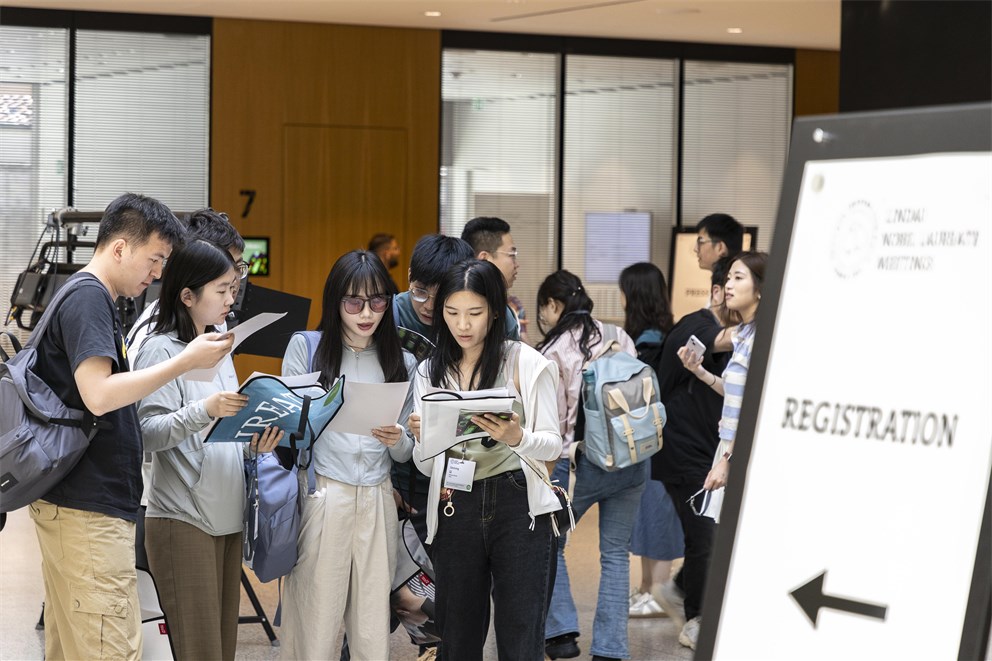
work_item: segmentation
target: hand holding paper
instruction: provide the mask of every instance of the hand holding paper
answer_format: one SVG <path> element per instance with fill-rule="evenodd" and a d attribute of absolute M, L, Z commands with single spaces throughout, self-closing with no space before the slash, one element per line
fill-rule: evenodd
<path fill-rule="evenodd" d="M 227 337 L 231 338 L 230 345 L 224 352 L 217 356 L 211 368 L 189 370 L 183 377 L 188 381 L 203 381 L 208 382 L 213 380 L 217 373 L 220 360 L 226 355 L 234 351 L 247 338 L 259 330 L 284 317 L 287 313 L 261 313 L 236 326 L 221 337 L 227 342 Z M 200 338 L 196 338 L 190 345 L 191 348 Z"/>
<path fill-rule="evenodd" d="M 422 414 L 420 443 L 422 443 L 424 457 L 431 457 L 442 453 L 456 444 L 470 439 L 491 436 L 491 431 L 514 443 L 512 424 L 519 431 L 519 422 L 508 421 L 499 416 L 511 412 L 514 399 L 506 388 L 489 390 L 462 392 L 435 390 L 421 397 Z M 496 414 L 493 419 L 482 420 L 479 416 L 485 414 Z M 517 444 L 522 435 L 516 437 Z M 472 421 L 473 416 L 478 422 Z"/>

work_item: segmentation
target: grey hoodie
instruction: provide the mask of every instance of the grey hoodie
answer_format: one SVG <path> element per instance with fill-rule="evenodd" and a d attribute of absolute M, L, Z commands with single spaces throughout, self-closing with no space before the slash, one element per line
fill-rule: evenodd
<path fill-rule="evenodd" d="M 138 411 L 145 451 L 153 453 L 151 477 L 146 517 L 175 519 L 188 523 L 214 537 L 242 531 L 245 500 L 243 444 L 226 442 L 203 444 L 203 433 L 212 420 L 204 408 L 204 399 L 221 390 L 237 391 L 239 384 L 232 360 L 229 356 L 222 360 L 218 373 L 212 382 L 187 381 L 181 377 L 169 383 L 140 401 Z M 160 363 L 180 353 L 186 346 L 174 333 L 148 336 L 135 359 L 135 368 L 139 369 Z"/>

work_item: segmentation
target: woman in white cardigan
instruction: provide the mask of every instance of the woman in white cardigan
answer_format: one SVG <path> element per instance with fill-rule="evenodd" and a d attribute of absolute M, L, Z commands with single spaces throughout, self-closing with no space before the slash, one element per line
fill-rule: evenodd
<path fill-rule="evenodd" d="M 437 581 L 436 618 L 442 640 L 439 658 L 462 661 L 481 660 L 489 624 L 491 595 L 495 611 L 495 629 L 499 659 L 543 660 L 545 618 L 554 547 L 551 513 L 562 508 L 547 482 L 546 461 L 557 459 L 561 449 L 556 397 L 558 374 L 556 366 L 528 346 L 504 339 L 506 287 L 499 269 L 486 261 L 468 260 L 453 267 L 439 285 L 434 323 L 437 346 L 430 359 L 420 366 L 414 379 L 414 412 L 409 427 L 419 439 L 421 396 L 434 388 L 464 391 L 506 387 L 515 400 L 510 417 L 488 414 L 471 418 L 489 437 L 459 443 L 435 457 L 428 456 L 418 441 L 413 453 L 419 469 L 431 477 L 428 512 L 428 534 Z"/>

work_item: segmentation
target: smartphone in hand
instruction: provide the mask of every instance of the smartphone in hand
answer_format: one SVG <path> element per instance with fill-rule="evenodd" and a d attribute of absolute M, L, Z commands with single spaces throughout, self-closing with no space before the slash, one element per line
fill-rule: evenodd
<path fill-rule="evenodd" d="M 705 346 L 695 335 L 691 335 L 685 346 L 686 349 L 700 359 L 705 355 Z"/>

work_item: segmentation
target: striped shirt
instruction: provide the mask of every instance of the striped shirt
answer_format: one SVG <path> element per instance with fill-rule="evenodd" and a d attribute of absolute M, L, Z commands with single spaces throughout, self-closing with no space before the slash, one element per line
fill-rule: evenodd
<path fill-rule="evenodd" d="M 737 326 L 732 332 L 733 354 L 723 374 L 724 390 L 724 401 L 721 420 L 719 426 L 719 436 L 722 441 L 732 442 L 736 436 L 740 416 L 742 399 L 746 382 L 755 333 L 755 326 L 754 321 Z"/>

